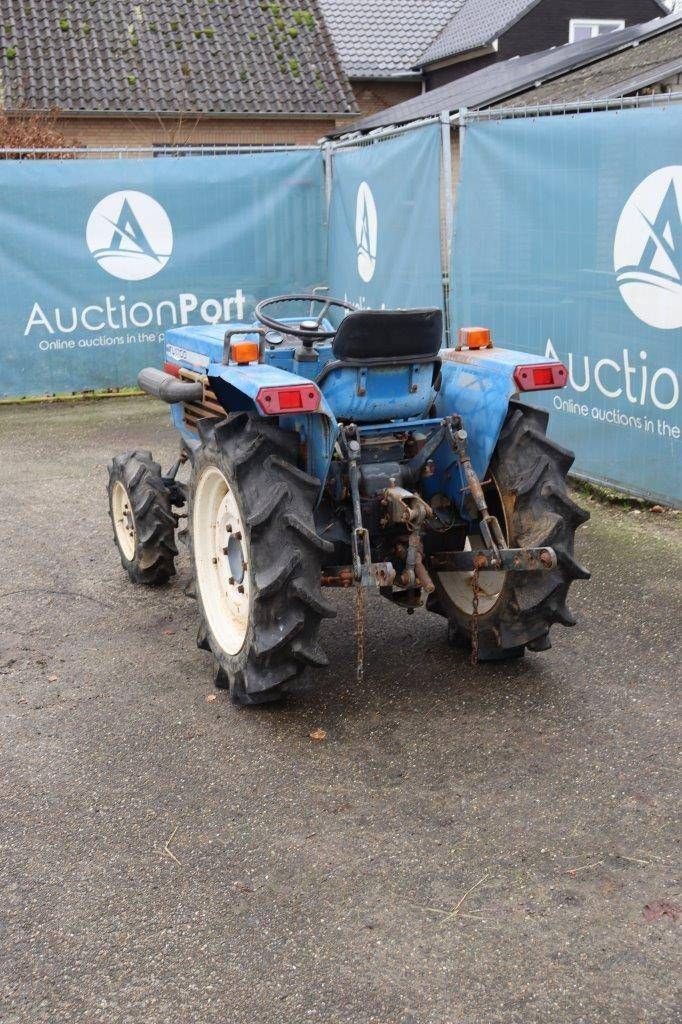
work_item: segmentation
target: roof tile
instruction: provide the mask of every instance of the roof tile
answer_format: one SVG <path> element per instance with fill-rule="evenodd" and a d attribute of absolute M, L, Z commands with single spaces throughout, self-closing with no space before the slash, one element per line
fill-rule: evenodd
<path fill-rule="evenodd" d="M 385 78 L 409 74 L 420 55 L 457 10 L 467 0 L 318 0 L 346 73 L 352 78 Z"/>
<path fill-rule="evenodd" d="M 307 0 L 304 9 L 294 0 L 271 3 L 260 0 L 147 0 L 135 3 L 130 0 L 31 0 L 3 0 L 0 27 L 0 101 L 7 110 L 60 108 L 63 112 L 196 113 L 203 115 L 274 114 L 340 115 L 358 112 L 354 97 L 316 0 Z"/>
<path fill-rule="evenodd" d="M 540 0 L 463 0 L 454 14 L 437 37 L 431 43 L 415 63 L 424 66 L 470 50 L 489 45 L 511 25 L 537 4 Z"/>

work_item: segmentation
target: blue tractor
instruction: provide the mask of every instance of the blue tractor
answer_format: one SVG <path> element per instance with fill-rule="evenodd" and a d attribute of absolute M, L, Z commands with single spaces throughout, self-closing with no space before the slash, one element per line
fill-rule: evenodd
<path fill-rule="evenodd" d="M 318 638 L 321 620 L 336 614 L 322 587 L 356 588 L 359 606 L 368 587 L 412 613 L 419 606 L 446 618 L 451 642 L 469 648 L 475 661 L 500 660 L 550 648 L 550 627 L 575 623 L 565 601 L 572 581 L 590 576 L 574 559 L 574 533 L 589 516 L 567 495 L 566 476 L 574 455 L 546 437 L 547 413 L 522 402 L 523 393 L 565 386 L 568 373 L 561 363 L 494 346 L 487 329 L 462 329 L 457 346 L 444 348 L 440 309 L 358 310 L 343 301 L 314 294 L 290 294 L 263 301 L 256 308 L 256 322 L 177 328 L 167 332 L 165 369 L 144 369 L 137 378 L 142 389 L 170 404 L 172 421 L 181 436 L 180 458 L 166 474 L 146 450 L 115 457 L 110 467 L 109 506 L 120 559 L 133 582 L 163 584 L 174 572 L 176 527 L 184 513 L 200 620 L 198 645 L 213 654 L 216 681 L 241 705 L 272 701 L 299 690 L 303 671 L 328 664 Z M 189 484 L 178 482 L 179 466 L 191 463 Z"/>

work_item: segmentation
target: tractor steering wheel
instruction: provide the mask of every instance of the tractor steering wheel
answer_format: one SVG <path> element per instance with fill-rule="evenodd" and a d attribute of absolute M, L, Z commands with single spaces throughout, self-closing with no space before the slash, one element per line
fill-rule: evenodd
<path fill-rule="evenodd" d="M 266 327 L 283 335 L 287 334 L 302 339 L 307 346 L 333 338 L 336 333 L 336 329 L 329 331 L 321 328 L 322 322 L 330 308 L 334 307 L 349 311 L 353 311 L 357 308 L 349 303 L 339 299 L 325 297 L 309 293 L 303 294 L 286 294 L 261 301 L 255 308 L 255 315 L 258 321 Z M 298 324 L 287 323 L 265 313 L 270 307 L 292 302 L 306 302 L 310 304 L 311 312 L 308 318 L 301 319 Z M 323 306 L 317 318 L 312 315 L 312 308 L 315 304 Z"/>

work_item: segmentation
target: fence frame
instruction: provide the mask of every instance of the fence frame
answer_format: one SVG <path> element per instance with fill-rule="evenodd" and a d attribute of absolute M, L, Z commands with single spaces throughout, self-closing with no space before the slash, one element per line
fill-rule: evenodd
<path fill-rule="evenodd" d="M 101 159 L 137 157 L 156 157 L 173 158 L 199 156 L 251 155 L 261 153 L 307 151 L 318 151 L 320 147 L 318 143 L 306 145 L 275 143 L 204 143 L 188 145 L 176 145 L 164 144 L 141 146 L 87 147 L 83 146 L 35 148 L 17 147 L 0 148 L 0 159 L 30 160 L 40 158 L 50 159 L 53 153 L 55 159 Z"/>
<path fill-rule="evenodd" d="M 464 107 L 450 115 L 450 123 L 456 126 L 463 127 L 471 123 L 495 120 L 522 118 L 533 118 L 543 116 L 555 116 L 576 113 L 615 111 L 659 106 L 682 101 L 682 90 L 673 92 L 644 94 L 629 97 L 607 98 L 595 98 L 585 100 L 502 106 L 474 110 Z"/>

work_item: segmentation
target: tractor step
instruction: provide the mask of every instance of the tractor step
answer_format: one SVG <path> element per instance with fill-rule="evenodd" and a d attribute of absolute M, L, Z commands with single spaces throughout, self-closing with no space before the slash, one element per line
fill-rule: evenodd
<path fill-rule="evenodd" d="M 430 568 L 440 572 L 507 571 L 545 571 L 555 569 L 557 565 L 557 555 L 551 547 L 539 548 L 501 548 L 498 555 L 492 549 L 479 549 L 467 551 L 447 552 L 439 552 L 431 555 L 429 559 Z"/>

